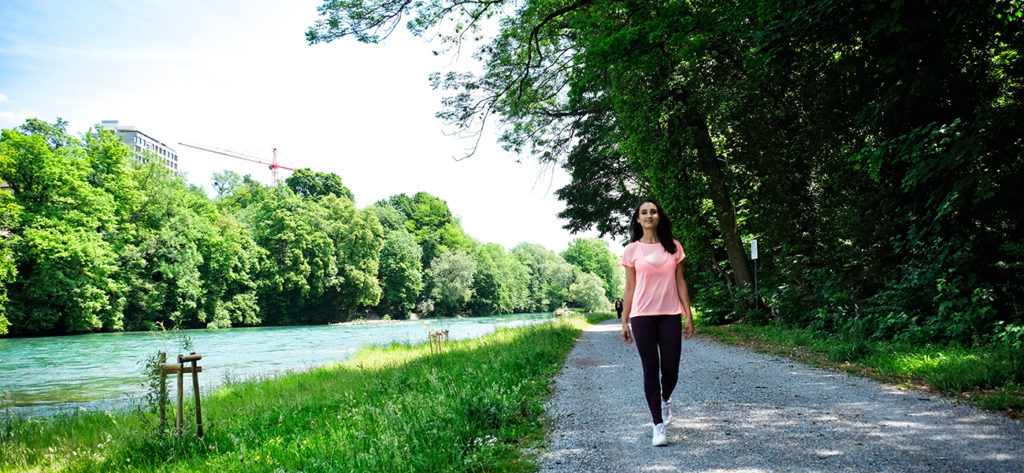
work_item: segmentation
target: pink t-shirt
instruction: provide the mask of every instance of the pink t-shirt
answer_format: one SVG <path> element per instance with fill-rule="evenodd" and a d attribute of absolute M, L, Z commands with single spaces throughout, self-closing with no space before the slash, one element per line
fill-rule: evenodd
<path fill-rule="evenodd" d="M 668 253 L 660 243 L 644 243 L 637 241 L 628 245 L 625 249 L 621 265 L 635 268 L 636 279 L 630 316 L 669 315 L 682 313 L 675 276 L 676 266 L 686 257 L 678 240 L 673 240 L 677 251 L 673 254 Z"/>

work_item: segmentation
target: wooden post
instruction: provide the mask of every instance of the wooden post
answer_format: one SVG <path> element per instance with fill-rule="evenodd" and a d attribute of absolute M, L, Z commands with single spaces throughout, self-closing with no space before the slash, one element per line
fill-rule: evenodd
<path fill-rule="evenodd" d="M 443 350 L 443 346 L 442 341 L 448 341 L 448 330 L 442 331 L 428 332 L 428 341 L 432 353 L 436 352 L 440 354 Z"/>
<path fill-rule="evenodd" d="M 167 391 L 166 384 L 167 372 L 162 368 L 162 364 L 166 363 L 166 352 L 159 352 L 158 359 L 158 364 L 155 368 L 160 373 L 160 386 L 158 394 L 159 410 L 159 431 L 162 435 L 166 427 L 166 415 Z"/>
<path fill-rule="evenodd" d="M 179 368 L 177 374 L 177 405 L 175 434 L 181 436 L 183 432 L 183 377 L 184 365 L 180 361 L 181 355 L 179 355 Z"/>
<path fill-rule="evenodd" d="M 193 352 L 188 355 L 178 355 L 178 363 L 166 363 L 166 353 L 160 352 L 160 361 L 155 368 L 160 371 L 162 385 L 160 413 L 160 429 L 162 433 L 166 422 L 165 406 L 166 402 L 166 377 L 168 373 L 177 373 L 177 392 L 175 434 L 179 436 L 183 435 L 183 377 L 185 373 L 192 373 L 192 377 L 196 410 L 197 433 L 200 438 L 203 434 L 201 415 L 201 404 L 198 377 L 198 373 L 202 371 L 202 367 L 197 365 L 197 361 L 202 359 L 202 355 L 198 355 Z M 185 366 L 189 361 L 192 366 Z"/>
<path fill-rule="evenodd" d="M 203 432 L 201 413 L 200 392 L 198 377 L 197 361 L 198 357 L 191 360 L 192 368 L 194 395 L 196 410 L 196 415 L 197 435 L 202 438 Z M 191 352 L 191 355 L 196 355 L 196 352 Z"/>

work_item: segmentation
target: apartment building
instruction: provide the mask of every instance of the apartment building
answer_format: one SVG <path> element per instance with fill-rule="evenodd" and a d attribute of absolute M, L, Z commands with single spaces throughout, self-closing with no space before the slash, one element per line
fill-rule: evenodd
<path fill-rule="evenodd" d="M 139 130 L 135 127 L 120 125 L 117 120 L 103 120 L 100 126 L 115 131 L 122 141 L 132 149 L 136 160 L 146 162 L 146 151 L 151 152 L 157 161 L 166 167 L 176 172 L 178 171 L 178 156 L 176 151 L 163 142 Z"/>

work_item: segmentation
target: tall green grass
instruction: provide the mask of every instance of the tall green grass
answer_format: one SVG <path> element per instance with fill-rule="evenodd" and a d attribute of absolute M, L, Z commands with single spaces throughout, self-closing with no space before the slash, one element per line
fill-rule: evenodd
<path fill-rule="evenodd" d="M 792 357 L 814 365 L 837 369 L 860 375 L 865 375 L 888 382 L 933 390 L 944 394 L 967 399 L 981 408 L 1000 411 L 1016 417 L 1024 413 L 1024 353 L 1000 346 L 986 346 L 970 348 L 954 346 L 922 345 L 851 339 L 800 328 L 782 327 L 777 325 L 755 326 L 739 324 L 716 326 L 701 324 L 699 332 L 726 343 L 746 346 L 762 352 Z"/>
<path fill-rule="evenodd" d="M 529 471 L 536 467 L 528 448 L 543 442 L 543 403 L 549 392 L 551 382 L 587 321 L 579 315 L 548 323 L 501 330 L 481 338 L 447 343 L 442 354 L 432 354 L 426 345 L 365 349 L 348 362 L 270 379 L 227 383 L 203 399 L 204 438 L 188 433 L 182 438 L 156 433 L 156 415 L 150 412 L 82 413 L 51 418 L 10 420 L 0 423 L 0 471 L 53 471 L 86 472 L 147 471 L 178 472 L 213 471 L 319 472 L 323 471 L 412 472 Z"/>

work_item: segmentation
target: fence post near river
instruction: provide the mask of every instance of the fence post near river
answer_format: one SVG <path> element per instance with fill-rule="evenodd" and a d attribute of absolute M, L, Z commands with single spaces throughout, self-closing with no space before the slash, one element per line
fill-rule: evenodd
<path fill-rule="evenodd" d="M 177 373 L 177 394 L 176 407 L 175 434 L 179 436 L 183 435 L 183 419 L 184 373 L 192 373 L 194 400 L 196 408 L 196 414 L 197 436 L 202 437 L 203 433 L 201 414 L 201 408 L 198 373 L 202 371 L 202 367 L 197 365 L 197 361 L 203 357 L 193 352 L 188 355 L 178 355 L 178 363 L 166 363 L 166 353 L 160 352 L 160 361 L 157 366 L 161 376 L 160 409 L 160 431 L 163 432 L 166 422 L 165 406 L 167 397 L 166 390 L 166 378 L 169 373 Z M 190 362 L 190 366 L 185 365 Z"/>
<path fill-rule="evenodd" d="M 160 374 L 160 389 L 158 394 L 159 410 L 159 415 L 160 421 L 158 427 L 160 435 L 165 431 L 166 425 L 166 417 L 167 389 L 166 385 L 167 373 L 165 370 L 161 369 L 161 366 L 166 363 L 166 352 L 159 352 L 157 368 Z"/>
<path fill-rule="evenodd" d="M 442 341 L 448 341 L 449 335 L 449 330 L 443 330 L 445 331 L 428 332 L 428 340 L 430 347 L 432 353 L 436 353 L 440 354 L 442 351 Z"/>

